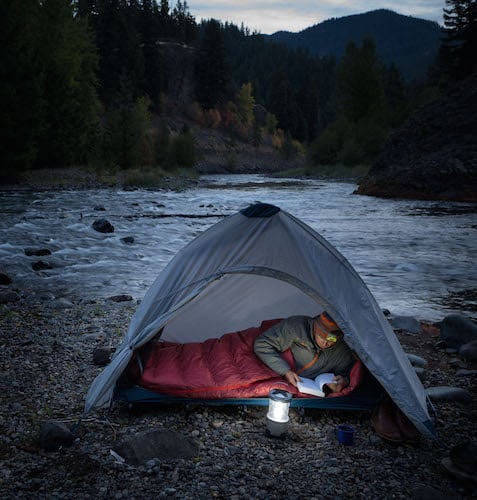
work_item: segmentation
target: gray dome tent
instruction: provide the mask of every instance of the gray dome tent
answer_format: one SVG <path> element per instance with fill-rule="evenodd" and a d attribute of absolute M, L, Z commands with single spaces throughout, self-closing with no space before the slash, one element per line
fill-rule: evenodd
<path fill-rule="evenodd" d="M 319 234 L 301 221 L 275 206 L 258 203 L 222 220 L 205 231 L 178 252 L 149 289 L 132 319 L 125 337 L 108 366 L 93 382 L 86 396 L 85 412 L 110 403 L 118 379 L 126 368 L 135 351 L 152 339 L 161 331 L 161 340 L 184 343 L 197 342 L 249 327 L 265 319 L 301 315 L 313 316 L 327 309 L 345 333 L 345 340 L 394 401 L 422 433 L 435 437 L 436 433 L 428 412 L 426 393 L 392 329 L 367 286 L 345 258 Z"/>

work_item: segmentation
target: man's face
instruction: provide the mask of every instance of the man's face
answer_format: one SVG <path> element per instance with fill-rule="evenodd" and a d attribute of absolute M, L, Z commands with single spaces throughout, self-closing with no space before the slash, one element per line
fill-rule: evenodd
<path fill-rule="evenodd" d="M 318 326 L 315 319 L 313 326 L 313 334 L 316 342 L 320 349 L 326 349 L 331 347 L 336 344 L 336 342 L 328 341 L 320 336 Z"/>

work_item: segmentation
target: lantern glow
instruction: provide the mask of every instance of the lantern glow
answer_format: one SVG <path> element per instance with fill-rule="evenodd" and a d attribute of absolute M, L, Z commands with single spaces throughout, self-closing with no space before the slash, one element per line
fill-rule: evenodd
<path fill-rule="evenodd" d="M 266 420 L 268 432 L 273 436 L 281 436 L 285 433 L 289 418 L 289 409 L 292 396 L 290 392 L 279 389 L 271 389 L 269 395 L 269 408 Z"/>

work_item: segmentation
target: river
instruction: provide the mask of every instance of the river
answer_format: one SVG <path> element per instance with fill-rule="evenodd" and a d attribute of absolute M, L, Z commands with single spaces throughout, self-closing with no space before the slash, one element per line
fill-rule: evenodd
<path fill-rule="evenodd" d="M 42 296 L 89 299 L 124 294 L 140 299 L 159 273 L 180 248 L 217 221 L 256 201 L 274 204 L 303 220 L 321 234 L 343 254 L 360 274 L 381 306 L 396 314 L 437 321 L 454 312 L 476 317 L 477 268 L 474 263 L 477 251 L 477 204 L 404 200 L 386 200 L 352 194 L 356 187 L 354 183 L 313 180 L 274 179 L 258 175 L 202 176 L 197 187 L 178 192 L 135 190 L 41 191 L 37 192 L 7 191 L 0 193 L 0 262 L 14 281 L 13 286 L 23 292 Z M 115 232 L 103 235 L 92 228 L 92 222 L 103 217 L 113 224 Z M 48 248 L 53 254 L 43 257 L 26 256 L 25 248 Z M 34 271 L 31 264 L 39 260 L 51 263 L 52 269 Z M 133 244 L 124 243 L 122 237 L 134 237 Z"/>

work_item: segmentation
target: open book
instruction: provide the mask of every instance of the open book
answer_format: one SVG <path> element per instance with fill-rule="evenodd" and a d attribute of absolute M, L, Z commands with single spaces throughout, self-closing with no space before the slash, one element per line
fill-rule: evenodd
<path fill-rule="evenodd" d="M 298 390 L 303 393 L 314 395 L 320 397 L 324 397 L 325 395 L 323 388 L 324 385 L 333 381 L 334 375 L 333 373 L 324 373 L 319 375 L 314 379 L 312 379 L 301 377 L 297 384 Z"/>

